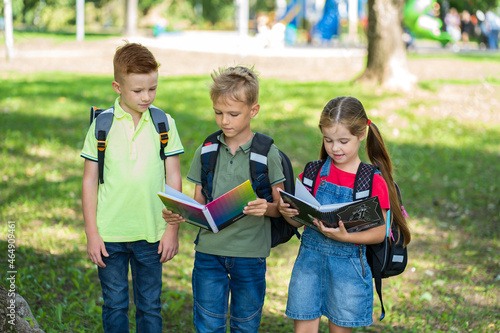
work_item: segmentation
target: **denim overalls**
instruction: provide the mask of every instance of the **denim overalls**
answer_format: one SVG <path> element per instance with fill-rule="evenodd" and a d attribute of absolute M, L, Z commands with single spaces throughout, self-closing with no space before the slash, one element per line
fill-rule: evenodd
<path fill-rule="evenodd" d="M 323 315 L 336 325 L 344 327 L 356 327 L 367 326 L 372 323 L 373 301 L 373 290 L 372 275 L 366 259 L 366 246 L 335 241 L 312 229 L 306 227 L 302 235 L 301 246 L 293 270 L 289 287 L 286 315 L 296 320 L 309 320 L 318 318 Z M 320 204 L 327 204 L 351 202 L 353 189 L 329 183 L 325 180 L 331 171 L 332 161 L 329 157 L 320 171 L 320 184 L 316 193 L 315 197 Z"/>

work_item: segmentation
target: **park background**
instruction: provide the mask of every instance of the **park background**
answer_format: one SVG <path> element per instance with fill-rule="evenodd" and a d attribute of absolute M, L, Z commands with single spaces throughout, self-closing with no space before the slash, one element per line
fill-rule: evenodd
<path fill-rule="evenodd" d="M 366 65 L 366 46 L 346 43 L 316 47 L 309 45 L 288 45 L 282 48 L 257 48 L 240 43 L 237 34 L 229 30 L 181 31 L 154 37 L 147 30 L 140 36 L 124 37 L 119 34 L 87 34 L 84 41 L 76 42 L 74 34 L 15 30 L 15 58 L 0 61 L 0 218 L 2 229 L 0 236 L 0 279 L 5 288 L 8 268 L 8 225 L 15 225 L 16 249 L 15 253 L 16 291 L 27 301 L 40 328 L 47 332 L 102 332 L 100 313 L 102 301 L 96 269 L 87 258 L 80 197 L 83 163 L 80 152 L 89 123 L 90 105 L 107 106 L 116 98 L 111 88 L 112 55 L 125 38 L 142 43 L 151 49 L 160 63 L 160 83 L 155 104 L 171 114 L 176 119 L 186 152 L 180 159 L 184 178 L 194 151 L 207 134 L 216 130 L 208 94 L 211 72 L 219 67 L 239 64 L 254 65 L 261 78 L 260 113 L 251 126 L 275 139 L 276 144 L 290 156 L 297 176 L 306 162 L 317 158 L 321 137 L 316 125 L 322 108 L 333 97 L 351 95 L 362 101 L 370 118 L 380 128 L 389 147 L 413 234 L 408 267 L 402 275 L 384 280 L 384 302 L 387 314 L 385 319 L 357 332 L 500 332 L 500 271 L 499 234 L 500 176 L 499 155 L 500 119 L 498 112 L 500 101 L 500 55 L 477 48 L 458 51 L 427 40 L 419 40 L 407 54 L 409 71 L 419 79 L 417 85 L 409 91 L 391 91 L 354 81 Z M 180 250 L 178 256 L 164 266 L 163 314 L 166 332 L 193 332 L 192 315 L 191 271 L 193 260 L 193 243 L 197 230 L 188 224 L 180 229 Z M 292 332 L 294 323 L 284 315 L 288 283 L 299 244 L 297 239 L 273 249 L 268 261 L 268 285 L 261 332 Z M 193 194 L 193 185 L 183 179 L 184 192 Z M 379 300 L 374 297 L 374 318 L 380 313 Z M 327 322 L 323 319 L 320 330 L 327 333 Z M 6 54 L 2 39 L 0 53 Z"/>

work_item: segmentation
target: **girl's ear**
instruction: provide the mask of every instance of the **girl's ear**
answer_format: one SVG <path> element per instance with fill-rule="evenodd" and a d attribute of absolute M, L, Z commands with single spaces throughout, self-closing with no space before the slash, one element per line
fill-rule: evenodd
<path fill-rule="evenodd" d="M 360 141 L 364 141 L 362 140 L 366 139 L 367 135 L 367 129 L 365 129 L 359 138 Z"/>

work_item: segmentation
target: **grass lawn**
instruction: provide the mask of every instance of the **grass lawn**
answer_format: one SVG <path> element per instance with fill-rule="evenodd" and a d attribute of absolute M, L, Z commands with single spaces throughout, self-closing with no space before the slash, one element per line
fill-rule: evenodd
<path fill-rule="evenodd" d="M 395 177 L 402 190 L 405 207 L 410 216 L 413 240 L 409 247 L 410 261 L 403 275 L 384 280 L 384 300 L 387 318 L 355 332 L 500 332 L 500 247 L 499 208 L 500 203 L 499 122 L 482 122 L 452 115 L 439 117 L 421 110 L 434 107 L 426 100 L 411 100 L 387 113 L 380 107 L 393 99 L 403 99 L 403 95 L 380 92 L 347 83 L 315 82 L 307 83 L 262 79 L 261 84 L 261 110 L 252 127 L 273 137 L 276 143 L 291 159 L 297 176 L 306 162 L 317 158 L 321 136 L 317 127 L 318 117 L 327 100 L 342 95 L 353 95 L 362 101 L 372 121 L 381 129 L 395 164 Z M 32 74 L 0 73 L 0 218 L 2 229 L 0 236 L 0 277 L 6 287 L 7 261 L 7 226 L 14 225 L 16 242 L 15 261 L 17 290 L 28 302 L 44 332 L 101 332 L 101 292 L 96 269 L 87 258 L 80 197 L 83 161 L 79 155 L 89 123 L 90 105 L 110 106 L 115 98 L 108 76 L 44 72 Z M 207 89 L 208 75 L 161 78 L 155 105 L 169 112 L 176 120 L 186 152 L 180 159 L 184 178 L 195 149 L 209 133 L 216 130 Z M 193 260 L 193 243 L 197 230 L 190 225 L 182 225 L 180 233 L 180 252 L 172 261 L 164 265 L 164 290 L 162 295 L 165 332 L 192 332 L 192 296 L 190 279 Z M 261 332 L 293 332 L 293 321 L 284 316 L 288 283 L 299 243 L 296 239 L 274 249 L 268 261 L 268 285 Z M 474 87 L 484 83 L 469 81 L 436 81 L 422 83 L 421 90 L 437 92 L 444 84 Z M 374 318 L 380 314 L 380 303 L 374 297 Z M 184 191 L 192 196 L 193 186 L 184 180 Z M 327 322 L 322 319 L 321 332 L 327 332 Z M 498 86 L 498 80 L 490 80 L 489 86 Z"/>

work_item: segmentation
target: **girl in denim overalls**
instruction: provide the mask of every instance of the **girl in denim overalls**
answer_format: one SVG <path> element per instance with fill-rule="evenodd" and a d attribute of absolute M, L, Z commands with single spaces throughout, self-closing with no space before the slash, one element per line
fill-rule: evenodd
<path fill-rule="evenodd" d="M 302 243 L 295 263 L 290 281 L 286 314 L 295 320 L 295 332 L 315 332 L 319 330 L 320 317 L 324 315 L 329 319 L 329 332 L 351 332 L 352 327 L 368 326 L 372 323 L 373 301 L 373 288 L 372 275 L 366 259 L 366 244 L 375 244 L 384 241 L 386 225 L 355 233 L 347 233 L 343 223 L 339 222 L 339 228 L 327 228 L 319 221 L 314 221 L 321 233 L 307 227 L 302 235 Z M 378 195 L 384 215 L 386 220 L 388 207 L 399 207 L 392 177 L 392 165 L 378 129 L 368 118 L 360 101 L 352 97 L 339 97 L 330 101 L 325 107 L 322 113 L 319 126 L 323 136 L 320 158 L 326 160 L 318 176 L 313 194 L 321 205 L 352 201 L 355 174 L 361 161 L 357 154 L 362 140 L 367 139 L 366 149 L 371 162 L 378 167 L 382 175 L 375 175 L 372 190 L 372 196 Z M 290 218 L 299 213 L 281 200 L 279 208 L 281 213 L 290 224 L 298 227 L 303 226 Z M 406 240 L 410 240 L 409 230 L 406 224 L 400 227 Z M 393 209 L 392 214 L 402 214 Z"/>

